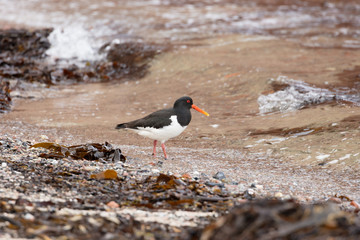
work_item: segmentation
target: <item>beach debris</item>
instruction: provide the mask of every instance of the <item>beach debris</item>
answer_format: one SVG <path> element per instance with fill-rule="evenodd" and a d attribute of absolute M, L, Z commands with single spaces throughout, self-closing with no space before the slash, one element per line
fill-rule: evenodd
<path fill-rule="evenodd" d="M 337 237 L 344 239 L 356 239 L 360 237 L 360 223 L 356 219 L 354 215 L 340 210 L 336 205 L 328 203 L 324 204 L 302 205 L 292 200 L 258 200 L 246 202 L 232 209 L 229 214 L 222 217 L 212 224 L 206 227 L 201 236 L 201 240 L 232 239 L 298 239 L 306 237 L 306 239 L 324 239 L 331 238 L 338 239 Z"/>
<path fill-rule="evenodd" d="M 106 170 L 102 172 L 95 174 L 93 174 L 89 177 L 91 178 L 99 180 L 113 180 L 117 179 L 117 173 L 116 171 L 112 169 L 107 169 L 109 170 Z"/>
<path fill-rule="evenodd" d="M 2 238 L 82 239 L 96 237 L 100 239 L 217 239 L 221 236 L 225 239 L 237 238 L 256 239 L 281 239 L 296 238 L 319 239 L 323 237 L 340 237 L 348 239 L 358 239 L 360 232 L 360 223 L 358 219 L 358 202 L 344 195 L 335 195 L 338 204 L 331 204 L 327 201 L 312 205 L 304 205 L 295 200 L 265 199 L 256 191 L 262 187 L 253 188 L 256 184 L 244 191 L 228 191 L 225 184 L 219 180 L 213 179 L 214 183 L 222 183 L 224 188 L 217 185 L 209 186 L 205 182 L 210 179 L 195 179 L 185 174 L 164 173 L 160 171 L 152 172 L 151 167 L 147 169 L 132 167 L 122 163 L 88 160 L 82 158 L 77 161 L 72 161 L 72 157 L 61 157 L 43 158 L 38 155 L 53 152 L 53 149 L 62 149 L 65 156 L 70 147 L 64 147 L 55 143 L 40 144 L 38 148 L 29 142 L 5 137 L 0 139 L 0 210 L 0 230 Z M 349 207 L 347 211 L 340 210 L 344 205 Z"/>
<path fill-rule="evenodd" d="M 77 160 L 81 159 L 92 160 L 96 160 L 117 162 L 121 161 L 122 162 L 126 162 L 126 157 L 121 154 L 121 150 L 118 148 L 113 148 L 111 144 L 107 142 L 103 144 L 95 143 L 84 144 L 82 145 L 66 146 L 55 143 L 47 142 L 39 143 L 30 146 L 36 148 L 45 148 L 51 151 L 47 153 L 41 153 L 38 157 L 47 158 L 66 158 L 68 157 Z"/>
<path fill-rule="evenodd" d="M 12 101 L 10 94 L 10 89 L 9 87 L 10 85 L 8 81 L 0 80 L 0 113 L 3 113 L 8 111 L 11 109 L 11 105 Z"/>
<path fill-rule="evenodd" d="M 30 31 L 23 29 L 16 29 L 0 30 L 0 76 L 6 79 L 15 79 L 20 81 L 37 82 L 49 85 L 60 84 L 75 84 L 81 82 L 100 82 L 126 79 L 138 79 L 145 76 L 148 72 L 148 65 L 154 56 L 166 50 L 169 47 L 156 44 L 132 42 L 120 43 L 114 41 L 104 44 L 98 51 L 105 56 L 98 60 L 88 61 L 84 65 L 72 63 L 68 65 L 54 64 L 46 61 L 46 51 L 50 48 L 51 44 L 48 38 L 53 29 L 47 28 Z"/>

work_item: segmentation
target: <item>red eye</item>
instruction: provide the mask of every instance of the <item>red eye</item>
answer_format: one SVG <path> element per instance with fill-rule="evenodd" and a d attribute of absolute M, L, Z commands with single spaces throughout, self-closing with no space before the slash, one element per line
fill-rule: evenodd
<path fill-rule="evenodd" d="M 187 100 L 187 103 L 190 103 L 190 100 Z"/>

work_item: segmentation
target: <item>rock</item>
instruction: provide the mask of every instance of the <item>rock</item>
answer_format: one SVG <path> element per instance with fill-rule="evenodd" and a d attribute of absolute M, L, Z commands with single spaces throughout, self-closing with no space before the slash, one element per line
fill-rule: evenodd
<path fill-rule="evenodd" d="M 198 171 L 194 171 L 191 175 L 193 176 L 194 180 L 199 180 L 200 178 L 200 173 Z"/>
<path fill-rule="evenodd" d="M 244 197 L 249 200 L 253 199 L 255 196 L 256 195 L 254 189 L 250 188 L 246 190 L 244 194 Z"/>
<path fill-rule="evenodd" d="M 24 220 L 25 219 L 29 221 L 34 221 L 35 219 L 35 218 L 32 214 L 28 213 L 27 212 L 24 216 Z"/>
<path fill-rule="evenodd" d="M 40 135 L 41 139 L 46 140 L 50 139 L 47 137 L 49 136 L 44 135 Z"/>
<path fill-rule="evenodd" d="M 175 178 L 177 179 L 174 179 L 174 181 L 176 184 L 186 186 L 187 184 L 179 178 Z"/>
<path fill-rule="evenodd" d="M 98 168 L 95 166 L 85 166 L 82 168 L 86 171 L 94 171 Z"/>
<path fill-rule="evenodd" d="M 158 169 L 152 169 L 151 172 L 155 174 L 161 173 L 160 172 L 160 170 Z"/>
<path fill-rule="evenodd" d="M 360 204 L 357 202 L 353 200 L 354 201 L 351 201 L 350 205 L 355 207 L 356 209 L 360 209 Z"/>
<path fill-rule="evenodd" d="M 264 186 L 263 188 L 263 185 L 258 184 L 254 183 L 252 183 L 250 187 L 253 188 L 261 190 L 263 190 Z"/>
<path fill-rule="evenodd" d="M 106 204 L 106 205 L 111 208 L 118 208 L 119 206 L 119 204 L 113 201 L 111 201 Z"/>
<path fill-rule="evenodd" d="M 213 187 L 217 186 L 221 188 L 224 188 L 225 187 L 224 183 L 219 183 L 211 182 L 207 181 L 206 183 L 205 181 L 205 185 L 210 186 L 208 187 Z"/>
<path fill-rule="evenodd" d="M 283 196 L 284 195 L 280 192 L 276 192 L 274 196 L 274 197 L 278 198 L 282 198 Z"/>
<path fill-rule="evenodd" d="M 327 163 L 329 164 L 329 165 L 338 163 L 340 161 L 338 160 L 333 160 Z"/>
<path fill-rule="evenodd" d="M 186 173 L 185 173 L 180 177 L 186 179 L 191 179 L 192 178 L 190 174 Z"/>
<path fill-rule="evenodd" d="M 219 180 L 222 180 L 226 178 L 225 174 L 222 172 L 218 172 L 212 177 Z"/>
<path fill-rule="evenodd" d="M 87 217 L 87 221 L 92 225 L 95 227 L 101 227 L 101 225 L 102 223 L 98 220 L 92 217 L 89 217 L 88 219 Z"/>
<path fill-rule="evenodd" d="M 122 156 L 120 149 L 115 149 L 114 155 L 112 161 L 114 162 L 118 162 L 120 161 L 125 162 L 126 158 L 122 158 L 121 156 Z M 103 156 L 105 154 L 101 152 Z"/>

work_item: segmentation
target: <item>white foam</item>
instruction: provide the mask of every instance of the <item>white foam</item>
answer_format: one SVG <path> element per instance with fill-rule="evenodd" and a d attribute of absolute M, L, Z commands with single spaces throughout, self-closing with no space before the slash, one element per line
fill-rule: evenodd
<path fill-rule="evenodd" d="M 104 41 L 100 42 L 99 38 L 112 34 L 112 32 L 109 28 L 107 23 L 108 19 L 97 19 L 93 17 L 88 13 L 101 6 L 96 2 L 92 1 L 87 4 L 85 9 L 83 3 L 79 2 L 72 2 L 67 5 L 55 2 L 38 0 L 20 0 L 16 1 L 8 0 L 0 0 L 0 20 L 4 20 L 22 26 L 27 26 L 33 28 L 54 28 L 54 31 L 50 34 L 49 39 L 52 47 L 46 52 L 49 62 L 51 63 L 59 59 L 63 60 L 62 63 L 77 64 L 81 65 L 81 62 L 97 60 L 102 57 L 96 52 Z M 109 5 L 105 1 L 104 6 Z M 74 14 L 68 14 L 68 12 L 74 12 Z"/>
<path fill-rule="evenodd" d="M 313 22 L 314 21 L 318 21 L 314 17 L 308 14 L 300 12 L 292 11 L 277 11 L 273 12 L 254 12 L 246 13 L 248 12 L 241 13 L 241 17 L 240 20 L 232 22 L 232 26 L 241 29 L 245 29 L 250 32 L 261 32 L 261 30 L 270 29 L 288 28 L 291 27 L 293 28 L 305 26 Z"/>
<path fill-rule="evenodd" d="M 329 90 L 315 87 L 311 86 L 305 82 L 287 78 L 286 76 L 279 76 L 276 80 L 272 79 L 269 81 L 274 81 L 285 84 L 287 84 L 290 86 L 283 90 L 267 95 L 262 95 L 258 97 L 259 110 L 261 114 L 265 113 L 274 112 L 287 112 L 292 111 L 303 108 L 305 106 L 311 104 L 317 104 L 335 99 L 335 94 Z"/>
<path fill-rule="evenodd" d="M 56 60 L 61 60 L 65 61 L 69 63 L 77 63 L 87 61 L 93 61 L 98 60 L 102 57 L 98 52 L 99 45 L 94 39 L 90 32 L 86 30 L 83 26 L 74 24 L 64 27 L 58 27 L 50 34 L 48 38 L 52 46 L 45 52 L 48 56 L 48 60 L 52 63 Z"/>

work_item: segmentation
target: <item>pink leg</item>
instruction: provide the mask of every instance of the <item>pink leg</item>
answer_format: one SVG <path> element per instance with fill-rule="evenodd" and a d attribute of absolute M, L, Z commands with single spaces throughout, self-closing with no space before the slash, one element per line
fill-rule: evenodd
<path fill-rule="evenodd" d="M 156 150 L 157 140 L 154 140 L 153 154 L 152 154 L 155 158 L 156 154 Z"/>
<path fill-rule="evenodd" d="M 167 160 L 167 156 L 165 148 L 165 144 L 163 142 L 161 145 L 164 155 L 166 161 Z"/>

